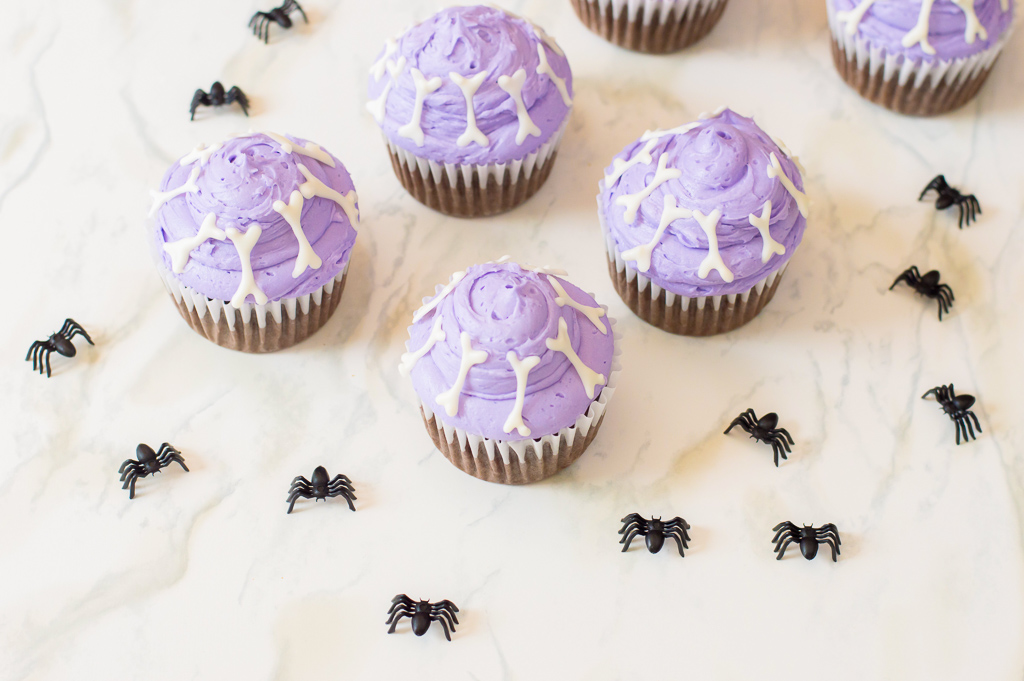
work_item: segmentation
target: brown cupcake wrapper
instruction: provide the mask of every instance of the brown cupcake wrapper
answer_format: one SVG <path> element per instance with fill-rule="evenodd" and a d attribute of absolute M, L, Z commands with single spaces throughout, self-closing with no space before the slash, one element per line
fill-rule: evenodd
<path fill-rule="evenodd" d="M 880 49 L 873 49 L 861 36 L 847 34 L 843 23 L 835 18 L 831 3 L 829 3 L 829 22 L 832 33 L 832 53 L 835 67 L 845 82 L 867 100 L 902 114 L 918 116 L 933 116 L 947 113 L 963 106 L 976 96 L 983 85 L 1002 50 L 1006 37 L 987 50 L 963 59 L 913 62 L 900 55 L 891 55 Z"/>
<path fill-rule="evenodd" d="M 323 326 L 338 307 L 347 278 L 348 263 L 342 271 L 333 279 L 315 292 L 298 297 L 259 305 L 244 303 L 241 309 L 235 309 L 226 301 L 212 300 L 179 282 L 166 272 L 162 273 L 164 282 L 181 315 L 198 334 L 225 348 L 251 353 L 267 353 L 285 349 L 305 340 Z"/>
<path fill-rule="evenodd" d="M 500 164 L 480 165 L 442 164 L 417 156 L 385 139 L 390 153 L 394 172 L 408 192 L 421 203 L 441 213 L 455 217 L 469 218 L 486 217 L 506 212 L 525 202 L 537 192 L 550 175 L 565 128 L 565 124 L 539 149 L 522 159 Z"/>
<path fill-rule="evenodd" d="M 727 4 L 727 0 L 691 0 L 681 9 L 675 6 L 666 13 L 656 3 L 650 2 L 631 12 L 625 0 L 572 0 L 573 7 L 580 20 L 592 31 L 615 45 L 635 51 L 651 54 L 664 54 L 679 51 L 691 45 L 707 35 L 718 22 Z"/>

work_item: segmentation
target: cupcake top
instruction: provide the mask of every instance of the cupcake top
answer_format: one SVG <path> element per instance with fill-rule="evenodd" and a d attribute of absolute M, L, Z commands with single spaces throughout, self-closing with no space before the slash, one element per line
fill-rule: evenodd
<path fill-rule="evenodd" d="M 489 6 L 449 7 L 388 42 L 370 71 L 368 108 L 392 143 L 418 156 L 444 163 L 483 165 L 521 159 L 536 151 L 561 129 L 572 105 L 572 74 L 563 51 L 546 33 L 526 20 Z"/>
<path fill-rule="evenodd" d="M 340 273 L 348 261 L 355 240 L 358 217 L 357 198 L 350 175 L 340 161 L 317 145 L 295 137 L 253 132 L 209 146 L 201 145 L 170 167 L 153 195 L 154 236 L 157 258 L 171 276 L 209 298 L 228 301 L 237 309 L 245 302 L 259 304 L 312 293 Z"/>
<path fill-rule="evenodd" d="M 882 47 L 888 54 L 901 54 L 913 61 L 952 60 L 971 56 L 982 52 L 996 45 L 1012 24 L 1015 0 L 829 0 L 830 14 L 846 34 L 859 36 L 875 47 Z"/>
<path fill-rule="evenodd" d="M 692 298 L 745 292 L 785 264 L 800 241 L 806 225 L 807 203 L 800 167 L 782 143 L 772 139 L 750 119 L 726 109 L 674 130 L 649 132 L 623 150 L 606 171 L 599 199 L 607 234 L 626 263 L 672 293 Z"/>
<path fill-rule="evenodd" d="M 594 299 L 550 270 L 527 268 L 505 260 L 473 266 L 457 274 L 415 313 L 400 371 L 411 378 L 418 396 L 442 421 L 472 434 L 505 441 L 542 438 L 574 424 L 601 392 L 612 370 L 614 342 L 610 321 Z"/>

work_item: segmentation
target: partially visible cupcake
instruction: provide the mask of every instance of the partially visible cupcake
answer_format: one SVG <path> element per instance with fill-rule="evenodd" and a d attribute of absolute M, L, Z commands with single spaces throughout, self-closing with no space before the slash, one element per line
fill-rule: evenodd
<path fill-rule="evenodd" d="M 964 105 L 974 97 L 982 86 L 1004 46 L 1014 19 L 1015 0 L 826 0 L 832 39 L 833 57 L 837 69 L 846 82 L 865 98 L 899 113 L 926 116 L 942 114 Z"/>
<path fill-rule="evenodd" d="M 596 436 L 614 387 L 618 366 L 612 321 L 593 298 L 552 271 L 522 267 L 505 259 L 460 271 L 415 313 L 400 371 L 409 376 L 419 397 L 424 424 L 438 449 L 459 469 L 487 481 L 516 484 L 536 482 L 557 472 L 576 460 Z"/>
<path fill-rule="evenodd" d="M 302 341 L 326 323 L 340 301 L 358 224 L 357 198 L 350 175 L 339 160 L 311 141 L 270 133 L 248 133 L 208 146 L 202 145 L 170 166 L 153 197 L 151 239 L 159 271 L 182 316 L 200 334 L 223 347 L 257 353 L 277 351 Z"/>
<path fill-rule="evenodd" d="M 774 295 L 783 273 L 804 234 L 808 207 L 800 167 L 782 143 L 769 137 L 750 119 L 725 109 L 673 130 L 648 132 L 617 155 L 599 185 L 598 212 L 606 243 L 610 275 L 621 297 L 638 316 L 655 326 L 680 335 L 703 336 L 730 331 L 752 320 Z"/>
<path fill-rule="evenodd" d="M 397 177 L 416 199 L 439 212 L 460 217 L 481 217 L 507 211 L 530 198 L 549 177 L 572 105 L 573 87 L 571 70 L 563 52 L 555 41 L 532 23 L 493 7 L 475 6 L 447 8 L 386 44 L 370 71 L 368 108 L 383 131 Z"/>
<path fill-rule="evenodd" d="M 581 20 L 590 30 L 614 44 L 628 49 L 651 54 L 661 54 L 674 52 L 684 49 L 707 35 L 718 22 L 726 8 L 727 0 L 572 0 L 573 7 Z"/>

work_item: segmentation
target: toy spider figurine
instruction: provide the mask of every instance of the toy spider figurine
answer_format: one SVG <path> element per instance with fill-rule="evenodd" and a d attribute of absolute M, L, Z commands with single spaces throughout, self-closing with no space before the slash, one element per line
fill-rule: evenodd
<path fill-rule="evenodd" d="M 193 120 L 197 109 L 200 105 L 207 106 L 216 106 L 229 105 L 237 101 L 243 112 L 247 117 L 249 103 L 245 93 L 237 86 L 233 86 L 225 92 L 224 86 L 217 80 L 212 86 L 209 94 L 199 88 L 195 91 L 190 108 L 191 120 Z"/>
<path fill-rule="evenodd" d="M 791 452 L 790 445 L 796 443 L 785 428 L 775 428 L 778 424 L 778 415 L 773 412 L 768 413 L 759 419 L 753 409 L 748 409 L 733 420 L 724 433 L 728 434 L 734 426 L 739 426 L 755 440 L 763 442 L 770 443 L 773 449 L 775 465 L 779 467 L 779 456 L 787 460 L 787 453 Z"/>
<path fill-rule="evenodd" d="M 416 636 L 424 635 L 432 622 L 437 621 L 442 625 L 446 639 L 451 642 L 450 631 L 454 632 L 458 620 L 456 614 L 460 610 L 455 604 L 448 600 L 443 600 L 437 603 L 431 603 L 427 600 L 414 601 L 404 594 L 400 594 L 393 599 L 391 607 L 388 612 L 389 616 L 385 624 L 390 624 L 389 634 L 394 633 L 398 622 L 404 617 L 410 618 L 413 632 Z"/>
<path fill-rule="evenodd" d="M 77 351 L 71 341 L 77 335 L 82 335 L 90 345 L 95 345 L 86 330 L 72 319 L 67 318 L 59 331 L 53 334 L 46 340 L 33 342 L 26 357 L 26 361 L 32 360 L 32 371 L 38 370 L 41 375 L 45 369 L 46 377 L 51 377 L 51 370 L 49 357 L 52 351 L 66 357 L 74 357 Z"/>
<path fill-rule="evenodd" d="M 918 293 L 926 297 L 937 300 L 938 304 L 938 314 L 940 322 L 944 312 L 948 314 L 955 298 L 950 286 L 940 283 L 940 273 L 936 270 L 931 270 L 922 276 L 917 267 L 912 265 L 909 269 L 900 274 L 889 288 L 890 291 L 902 281 L 906 283 Z"/>
<path fill-rule="evenodd" d="M 346 475 L 339 474 L 332 480 L 324 467 L 318 466 L 314 471 L 311 480 L 307 480 L 304 476 L 298 476 L 293 480 L 286 501 L 290 504 L 287 513 L 291 514 L 295 501 L 299 498 L 322 500 L 333 497 L 340 496 L 344 497 L 350 509 L 355 512 L 353 502 L 356 498 L 351 481 Z"/>
<path fill-rule="evenodd" d="M 152 448 L 145 444 L 138 444 L 136 452 L 137 460 L 127 460 L 123 463 L 118 471 L 121 475 L 120 479 L 123 483 L 122 489 L 129 489 L 129 498 L 133 499 L 137 479 L 158 473 L 173 462 L 177 462 L 188 473 L 188 469 L 180 452 L 168 443 L 163 443 L 157 453 Z"/>
<path fill-rule="evenodd" d="M 269 27 L 271 23 L 276 23 L 284 29 L 292 28 L 293 23 L 289 16 L 294 10 L 300 12 L 304 20 L 308 25 L 308 18 L 299 3 L 295 0 L 286 0 L 283 5 L 268 12 L 257 11 L 249 22 L 249 27 L 253 29 L 253 34 L 262 39 L 266 45 L 269 38 Z"/>
<path fill-rule="evenodd" d="M 944 177 L 941 173 L 933 179 L 924 189 L 919 196 L 919 202 L 931 190 L 935 190 L 938 194 L 935 205 L 936 209 L 942 210 L 954 205 L 959 206 L 959 228 L 963 229 L 965 222 L 969 226 L 972 221 L 976 221 L 977 215 L 982 213 L 979 202 L 973 194 L 963 195 L 956 189 L 949 186 Z"/>
<path fill-rule="evenodd" d="M 970 409 L 975 403 L 975 397 L 968 394 L 956 395 L 952 384 L 932 388 L 922 396 L 922 400 L 933 394 L 945 412 L 956 423 L 956 445 L 961 444 L 961 432 L 965 443 L 976 438 L 974 428 L 981 434 L 982 430 L 977 417 Z"/>
<path fill-rule="evenodd" d="M 627 551 L 632 540 L 639 535 L 645 537 L 646 545 L 650 553 L 655 554 L 661 550 L 667 537 L 674 539 L 678 547 L 680 556 L 684 556 L 684 548 L 689 548 L 687 543 L 690 539 L 687 531 L 691 527 L 684 519 L 677 517 L 669 521 L 663 521 L 659 518 L 645 519 L 637 513 L 632 513 L 622 519 L 623 526 L 618 533 L 624 535 L 619 543 L 624 544 L 622 551 Z"/>
<path fill-rule="evenodd" d="M 791 522 L 787 521 L 778 524 L 772 529 L 777 533 L 772 541 L 776 544 L 774 551 L 778 554 L 777 561 L 782 559 L 788 546 L 792 542 L 798 542 L 804 559 L 811 560 L 816 556 L 819 544 L 828 544 L 831 548 L 833 561 L 837 563 L 837 556 L 840 552 L 839 546 L 841 542 L 837 528 L 834 524 L 828 523 L 819 528 L 806 525 L 801 528 Z"/>

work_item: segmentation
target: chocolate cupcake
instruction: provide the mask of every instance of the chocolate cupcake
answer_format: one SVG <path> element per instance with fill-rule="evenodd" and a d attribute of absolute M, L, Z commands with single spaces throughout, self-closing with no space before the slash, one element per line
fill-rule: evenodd
<path fill-rule="evenodd" d="M 476 6 L 447 8 L 393 40 L 389 40 L 370 71 L 368 108 L 382 129 L 396 175 L 416 199 L 441 213 L 461 217 L 481 217 L 506 211 L 529 199 L 549 177 L 572 104 L 573 78 L 564 53 L 554 40 L 528 21 L 492 7 Z"/>
<path fill-rule="evenodd" d="M 618 367 L 614 323 L 592 297 L 561 277 L 564 273 L 523 267 L 504 260 L 471 267 L 457 274 L 415 313 L 400 371 L 410 377 L 419 399 L 424 423 L 437 448 L 458 468 L 479 478 L 494 482 L 517 484 L 535 482 L 556 473 L 577 459 L 597 435 L 613 390 Z"/>
<path fill-rule="evenodd" d="M 196 332 L 223 347 L 255 353 L 272 352 L 299 343 L 321 327 L 336 309 L 342 294 L 358 222 L 357 197 L 349 174 L 340 161 L 317 145 L 301 139 L 269 133 L 249 133 L 209 146 L 202 145 L 169 168 L 153 198 L 151 237 L 158 269 L 182 316 Z"/>
<path fill-rule="evenodd" d="M 684 49 L 708 34 L 721 18 L 728 0 L 571 0 L 576 14 L 589 29 L 615 45 L 636 51 L 653 54 L 671 53 Z"/>
<path fill-rule="evenodd" d="M 925 116 L 942 114 L 964 105 L 975 96 L 987 78 L 1009 35 L 1015 12 L 1015 0 L 826 0 L 832 39 L 832 51 L 836 68 L 847 83 L 866 99 L 900 113 Z"/>
<path fill-rule="evenodd" d="M 782 143 L 769 137 L 752 120 L 726 109 L 673 130 L 649 132 L 620 152 L 599 185 L 598 212 L 606 244 L 610 275 L 621 297 L 638 316 L 661 329 L 682 335 L 703 336 L 730 331 L 752 320 L 774 295 L 784 272 L 805 231 L 808 206 L 798 162 Z"/>

